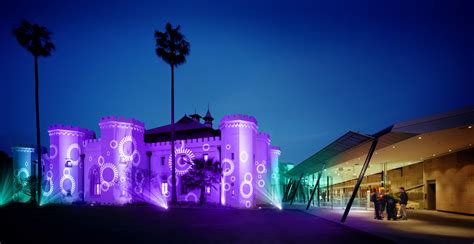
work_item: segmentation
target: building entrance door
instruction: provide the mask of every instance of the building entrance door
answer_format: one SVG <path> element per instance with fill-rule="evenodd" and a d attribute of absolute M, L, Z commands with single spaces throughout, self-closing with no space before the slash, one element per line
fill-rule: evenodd
<path fill-rule="evenodd" d="M 430 210 L 436 210 L 436 182 L 433 180 L 427 182 L 427 209 Z"/>

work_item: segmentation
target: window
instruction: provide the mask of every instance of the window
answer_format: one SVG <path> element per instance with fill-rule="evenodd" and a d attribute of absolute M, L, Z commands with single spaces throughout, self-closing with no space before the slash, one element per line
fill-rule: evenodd
<path fill-rule="evenodd" d="M 206 187 L 206 192 L 209 196 L 211 193 L 211 188 L 210 187 Z"/>
<path fill-rule="evenodd" d="M 203 154 L 203 157 L 206 162 L 208 159 L 208 154 Z"/>
<path fill-rule="evenodd" d="M 100 184 L 96 184 L 95 193 L 94 195 L 96 196 L 100 195 Z"/>
<path fill-rule="evenodd" d="M 161 185 L 162 194 L 165 195 L 169 194 L 168 193 L 168 184 L 167 182 L 163 182 Z"/>
<path fill-rule="evenodd" d="M 165 157 L 161 157 L 161 164 L 162 166 L 165 165 Z"/>
<path fill-rule="evenodd" d="M 188 193 L 187 190 L 187 186 L 186 188 L 185 184 L 181 184 L 181 194 L 187 194 Z"/>
<path fill-rule="evenodd" d="M 65 167 L 70 167 L 68 168 L 72 167 L 72 163 L 71 160 L 66 160 Z"/>
<path fill-rule="evenodd" d="M 231 159 L 234 160 L 234 153 L 231 154 Z"/>

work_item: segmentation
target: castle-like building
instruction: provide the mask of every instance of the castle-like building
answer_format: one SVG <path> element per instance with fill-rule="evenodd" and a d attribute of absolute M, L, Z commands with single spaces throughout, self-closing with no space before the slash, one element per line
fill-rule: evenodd
<path fill-rule="evenodd" d="M 137 120 L 111 116 L 101 118 L 99 124 L 101 137 L 97 138 L 93 131 L 77 127 L 54 125 L 49 127 L 50 146 L 48 154 L 43 155 L 43 188 L 42 196 L 48 202 L 59 202 L 63 203 L 84 202 L 107 204 L 124 204 L 136 202 L 150 202 L 163 201 L 163 205 L 171 199 L 171 145 L 170 140 L 171 124 L 147 130 L 143 122 Z M 197 114 L 183 116 L 175 125 L 175 140 L 177 191 L 178 201 L 199 202 L 199 190 L 188 189 L 181 181 L 182 177 L 192 169 L 193 160 L 200 158 L 213 160 L 221 163 L 222 175 L 220 183 L 206 189 L 206 201 L 234 207 L 251 208 L 261 204 L 271 204 L 278 205 L 280 201 L 280 192 L 278 168 L 280 149 L 270 144 L 270 137 L 267 133 L 259 132 L 257 120 L 253 116 L 241 115 L 227 115 L 222 118 L 217 129 L 213 128 L 213 118 L 208 110 L 204 118 Z M 13 147 L 15 176 L 22 177 L 33 174 L 31 164 L 33 149 L 22 147 Z"/>

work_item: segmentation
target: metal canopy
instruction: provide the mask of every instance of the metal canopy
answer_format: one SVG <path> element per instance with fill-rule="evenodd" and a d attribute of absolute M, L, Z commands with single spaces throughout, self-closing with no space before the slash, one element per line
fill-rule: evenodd
<path fill-rule="evenodd" d="M 420 156 L 416 156 L 414 152 L 430 151 L 427 149 L 433 149 L 429 155 L 433 154 L 437 155 L 440 153 L 433 151 L 440 142 L 430 142 L 439 137 L 446 138 L 442 142 L 450 142 L 446 146 L 446 152 L 449 148 L 455 150 L 471 143 L 470 138 L 473 131 L 469 130 L 461 133 L 460 129 L 466 129 L 466 126 L 474 124 L 474 106 L 470 106 L 465 108 L 395 124 L 370 136 L 350 131 L 345 134 L 324 148 L 297 165 L 291 170 L 287 172 L 287 176 L 292 178 L 299 177 L 302 173 L 306 174 L 312 174 L 321 170 L 324 161 L 327 168 L 339 165 L 345 162 L 360 161 L 367 154 L 373 138 L 378 138 L 379 142 L 376 149 L 383 154 L 374 155 L 375 162 L 383 161 L 388 162 L 394 161 L 393 156 L 402 156 L 409 157 L 413 161 L 420 158 Z M 389 151 L 397 145 L 397 152 L 394 154 Z M 400 154 L 401 148 L 405 148 L 404 153 Z M 423 140 L 417 140 L 418 136 L 422 136 Z M 427 155 L 422 155 L 422 159 Z M 384 161 L 380 157 L 386 158 Z M 352 163 L 358 165 L 356 162 Z"/>
<path fill-rule="evenodd" d="M 358 146 L 372 139 L 372 137 L 370 136 L 351 131 L 349 131 L 324 148 L 319 151 L 308 158 L 296 166 L 286 174 L 290 177 L 297 177 L 303 174 L 311 174 L 320 171 L 324 162 L 328 163 L 329 160 L 342 153 L 350 149 Z"/>

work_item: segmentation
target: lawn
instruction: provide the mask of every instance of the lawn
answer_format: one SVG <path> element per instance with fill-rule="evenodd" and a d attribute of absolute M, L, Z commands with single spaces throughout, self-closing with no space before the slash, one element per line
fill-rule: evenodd
<path fill-rule="evenodd" d="M 356 242 L 373 243 L 389 242 L 372 235 L 295 210 L 262 209 L 258 210 L 227 209 L 205 208 L 172 208 L 165 210 L 152 206 L 133 206 L 121 207 L 99 206 L 94 207 L 86 206 L 46 206 L 41 208 L 31 207 L 25 205 L 1 206 L 0 211 L 1 228 L 0 233 L 0 240 L 1 244 L 14 243 L 116 243 L 266 243 L 352 243 Z"/>

